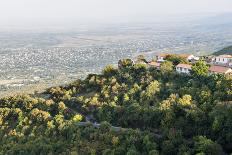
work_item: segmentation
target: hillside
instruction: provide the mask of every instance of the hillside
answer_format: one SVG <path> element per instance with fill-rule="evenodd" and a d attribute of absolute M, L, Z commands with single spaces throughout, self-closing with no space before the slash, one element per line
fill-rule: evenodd
<path fill-rule="evenodd" d="M 218 51 L 212 54 L 215 55 L 220 55 L 227 54 L 232 55 L 232 46 L 230 46 L 223 48 L 223 49 Z"/>
<path fill-rule="evenodd" d="M 231 77 L 226 77 L 222 75 L 210 75 L 203 73 L 206 64 L 196 64 L 191 75 L 177 74 L 170 63 L 162 63 L 160 71 L 153 68 L 149 68 L 143 64 L 137 64 L 133 65 L 129 58 L 121 61 L 118 69 L 110 65 L 106 67 L 101 74 L 90 74 L 85 80 L 78 80 L 65 86 L 49 88 L 43 94 L 11 96 L 0 99 L 0 154 L 15 154 L 19 155 L 44 154 L 89 154 L 106 155 L 110 154 L 121 155 L 125 154 L 130 155 L 171 155 L 184 154 L 188 155 L 197 154 L 205 154 L 218 155 L 232 152 L 232 103 L 232 81 Z"/>

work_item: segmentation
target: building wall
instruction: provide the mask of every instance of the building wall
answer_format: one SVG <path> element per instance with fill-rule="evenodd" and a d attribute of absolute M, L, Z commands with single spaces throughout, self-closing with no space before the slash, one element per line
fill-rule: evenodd
<path fill-rule="evenodd" d="M 224 73 L 222 73 L 211 71 L 208 72 L 211 74 L 232 74 L 232 69 L 229 70 Z"/>
<path fill-rule="evenodd" d="M 225 64 L 229 63 L 232 59 L 230 58 L 216 57 L 215 59 L 216 63 L 220 63 Z"/>
<path fill-rule="evenodd" d="M 157 62 L 161 62 L 165 61 L 164 58 L 165 57 L 157 56 Z"/>
<path fill-rule="evenodd" d="M 191 55 L 187 57 L 187 60 L 191 60 L 195 58 L 194 55 Z"/>
<path fill-rule="evenodd" d="M 180 67 L 176 67 L 176 71 L 179 73 L 185 73 L 189 74 L 190 73 L 190 69 Z"/>
<path fill-rule="evenodd" d="M 229 70 L 224 74 L 232 74 L 232 69 L 231 69 Z"/>

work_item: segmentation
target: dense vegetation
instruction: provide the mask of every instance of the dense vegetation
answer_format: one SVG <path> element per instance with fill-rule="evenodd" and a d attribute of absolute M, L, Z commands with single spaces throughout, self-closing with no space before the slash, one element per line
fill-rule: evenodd
<path fill-rule="evenodd" d="M 212 54 L 215 55 L 220 55 L 227 54 L 232 55 L 232 46 L 230 46 L 223 48 L 223 49 L 218 51 Z"/>
<path fill-rule="evenodd" d="M 218 75 L 207 75 L 207 66 L 201 61 L 194 65 L 191 75 L 178 74 L 173 71 L 173 64 L 168 61 L 161 65 L 161 70 L 150 68 L 143 64 L 137 64 L 133 65 L 129 59 L 121 60 L 118 69 L 111 66 L 106 67 L 101 75 L 93 74 L 89 75 L 85 80 L 78 80 L 66 86 L 50 88 L 44 94 L 15 96 L 0 99 L 0 154 L 20 154 L 24 155 L 43 154 L 117 154 L 138 155 L 143 154 L 156 155 L 160 154 L 165 155 L 185 154 L 186 155 L 194 154 L 203 155 L 218 155 L 232 152 L 232 79 L 230 76 Z M 101 122 L 101 124 L 95 123 L 83 123 L 87 121 L 94 122 Z"/>

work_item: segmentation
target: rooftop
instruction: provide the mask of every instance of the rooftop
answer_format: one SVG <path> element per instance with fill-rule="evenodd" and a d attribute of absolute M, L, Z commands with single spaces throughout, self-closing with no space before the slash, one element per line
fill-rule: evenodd
<path fill-rule="evenodd" d="M 184 68 L 191 69 L 192 65 L 186 64 L 178 64 L 176 67 Z"/>
<path fill-rule="evenodd" d="M 232 58 L 232 55 L 220 55 L 216 57 L 227 58 Z"/>
<path fill-rule="evenodd" d="M 180 57 L 187 58 L 193 54 L 178 54 Z"/>
<path fill-rule="evenodd" d="M 167 54 L 163 53 L 160 53 L 162 54 L 158 54 L 157 56 L 162 57 L 167 57 L 168 55 L 172 55 L 170 54 L 165 53 Z"/>
<path fill-rule="evenodd" d="M 225 73 L 229 71 L 230 69 L 231 71 L 231 68 L 220 66 L 211 66 L 209 69 L 209 71 L 219 73 Z"/>
<path fill-rule="evenodd" d="M 157 67 L 160 67 L 160 63 L 156 62 L 150 62 L 149 65 Z"/>

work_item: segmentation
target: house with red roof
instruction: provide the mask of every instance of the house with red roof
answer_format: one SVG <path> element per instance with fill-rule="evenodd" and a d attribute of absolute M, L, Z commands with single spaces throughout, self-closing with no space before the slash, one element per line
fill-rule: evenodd
<path fill-rule="evenodd" d="M 167 56 L 171 54 L 163 54 L 165 53 L 156 55 L 156 61 L 159 62 L 164 62 Z"/>
<path fill-rule="evenodd" d="M 147 64 L 151 67 L 153 67 L 159 70 L 160 68 L 161 63 L 152 61 L 153 62 L 151 62 Z"/>
<path fill-rule="evenodd" d="M 176 71 L 179 73 L 184 73 L 189 74 L 191 70 L 192 65 L 188 64 L 178 64 L 176 67 Z"/>
<path fill-rule="evenodd" d="M 213 67 L 212 65 L 209 69 L 209 73 L 214 74 L 232 74 L 232 69 L 228 67 L 220 66 L 213 65 Z"/>
<path fill-rule="evenodd" d="M 195 61 L 199 60 L 199 57 L 195 56 L 191 54 L 165 54 L 164 53 L 156 55 L 156 58 L 157 62 L 164 62 L 167 57 L 171 55 L 174 55 L 179 56 L 187 60 L 188 61 Z"/>

